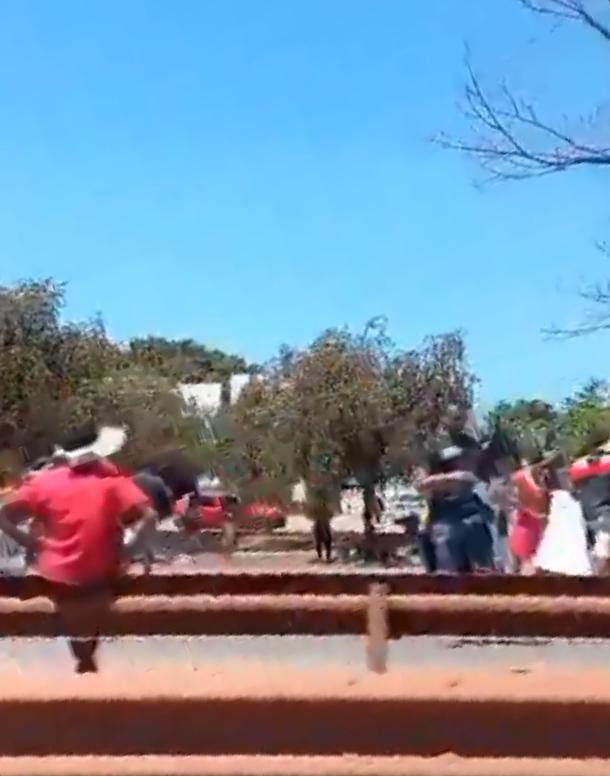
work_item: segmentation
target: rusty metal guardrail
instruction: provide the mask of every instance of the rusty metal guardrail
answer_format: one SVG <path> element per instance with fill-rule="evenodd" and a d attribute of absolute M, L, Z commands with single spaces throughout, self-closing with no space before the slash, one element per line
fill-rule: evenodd
<path fill-rule="evenodd" d="M 407 596 L 414 595 L 448 595 L 566 597 L 610 598 L 610 577 L 515 576 L 505 575 L 465 575 L 453 576 L 414 574 L 392 571 L 385 573 L 374 572 L 296 571 L 246 571 L 237 569 L 218 572 L 203 572 L 188 574 L 172 574 L 130 575 L 119 581 L 116 587 L 117 596 L 256 595 L 367 595 L 372 583 L 380 582 L 386 585 L 390 594 Z M 45 587 L 35 576 L 18 577 L 0 576 L 0 599 L 7 597 L 25 599 L 40 596 Z"/>

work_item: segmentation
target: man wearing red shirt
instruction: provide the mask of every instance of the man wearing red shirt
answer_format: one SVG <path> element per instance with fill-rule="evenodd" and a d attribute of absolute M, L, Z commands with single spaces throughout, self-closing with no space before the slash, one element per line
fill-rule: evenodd
<path fill-rule="evenodd" d="M 155 523 L 156 515 L 143 491 L 108 461 L 97 455 L 97 450 L 108 451 L 109 447 L 95 444 L 102 435 L 91 434 L 87 445 L 74 446 L 71 450 L 63 449 L 64 463 L 27 478 L 6 500 L 0 511 L 0 529 L 36 552 L 32 570 L 46 581 L 49 595 L 55 603 L 77 664 L 77 672 L 82 673 L 96 671 L 95 655 L 99 631 L 111 601 L 111 584 L 121 572 L 123 528 L 137 526 L 140 532 L 145 532 Z M 19 523 L 34 517 L 35 534 L 19 529 Z"/>

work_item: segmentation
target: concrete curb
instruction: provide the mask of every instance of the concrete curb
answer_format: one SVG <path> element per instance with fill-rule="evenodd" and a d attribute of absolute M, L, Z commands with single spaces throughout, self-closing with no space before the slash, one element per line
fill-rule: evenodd
<path fill-rule="evenodd" d="M 139 755 L 135 757 L 86 757 L 0 758 L 0 773 L 4 776 L 170 776 L 286 776 L 606 776 L 610 771 L 610 760 L 510 759 L 461 758 L 450 755 L 429 758 L 407 757 L 363 757 L 348 755 L 331 757 L 257 756 L 180 757 Z"/>

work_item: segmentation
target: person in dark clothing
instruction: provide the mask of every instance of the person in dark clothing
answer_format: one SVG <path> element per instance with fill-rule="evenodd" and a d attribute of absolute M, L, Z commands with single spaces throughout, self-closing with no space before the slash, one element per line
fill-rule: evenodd
<path fill-rule="evenodd" d="M 610 474 L 600 474 L 584 479 L 578 484 L 576 489 L 587 527 L 588 546 L 593 547 L 597 533 L 601 530 L 610 530 Z"/>
<path fill-rule="evenodd" d="M 434 553 L 434 560 L 437 571 L 449 573 L 470 573 L 476 571 L 493 569 L 493 541 L 489 523 L 494 518 L 493 512 L 474 491 L 478 478 L 464 467 L 463 451 L 457 447 L 450 447 L 443 450 L 432 462 L 432 474 L 419 483 L 419 490 L 427 499 L 429 507 L 428 534 Z"/>
<path fill-rule="evenodd" d="M 173 515 L 175 496 L 161 476 L 147 469 L 143 469 L 132 476 L 132 480 L 143 492 L 148 498 L 157 516 L 157 523 Z M 167 560 L 156 552 L 155 541 L 156 532 L 151 531 L 147 536 L 143 536 L 138 542 L 129 541 L 126 547 L 127 552 L 132 559 L 140 558 L 144 566 L 145 570 L 149 571 L 154 562 L 161 562 Z"/>
<path fill-rule="evenodd" d="M 173 495 L 161 477 L 147 470 L 143 470 L 133 475 L 132 479 L 136 485 L 142 489 L 149 498 L 160 520 L 164 519 L 171 516 L 173 511 Z"/>
<path fill-rule="evenodd" d="M 417 533 L 417 546 L 420 558 L 426 573 L 435 573 L 437 570 L 437 563 L 435 549 L 431 534 L 431 527 L 428 525 Z"/>

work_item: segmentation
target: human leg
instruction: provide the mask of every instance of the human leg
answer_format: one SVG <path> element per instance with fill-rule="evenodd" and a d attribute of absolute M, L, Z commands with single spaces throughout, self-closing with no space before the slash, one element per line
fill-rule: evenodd
<path fill-rule="evenodd" d="M 432 524 L 430 528 L 430 537 L 434 551 L 437 572 L 446 573 L 467 573 L 470 569 L 464 543 L 464 531 L 462 522 L 441 522 Z"/>
<path fill-rule="evenodd" d="M 470 568 L 474 571 L 494 571 L 494 550 L 492 533 L 489 528 L 488 524 L 476 518 L 464 522 L 464 533 L 465 551 L 468 558 Z"/>
<path fill-rule="evenodd" d="M 67 639 L 70 650 L 75 660 L 77 673 L 92 673 L 97 671 L 96 657 L 101 633 L 108 616 L 112 600 L 111 591 L 105 587 L 98 587 L 91 589 L 60 585 L 50 585 L 49 595 L 55 606 L 61 632 Z"/>
<path fill-rule="evenodd" d="M 330 523 L 326 520 L 316 519 L 313 526 L 314 541 L 317 555 L 320 560 L 325 556 L 327 562 L 330 562 L 332 558 L 332 533 Z"/>
<path fill-rule="evenodd" d="M 418 549 L 421 560 L 427 573 L 433 573 L 437 570 L 437 566 L 435 552 L 434 544 L 430 535 L 430 531 L 426 528 L 418 533 L 417 538 Z"/>

